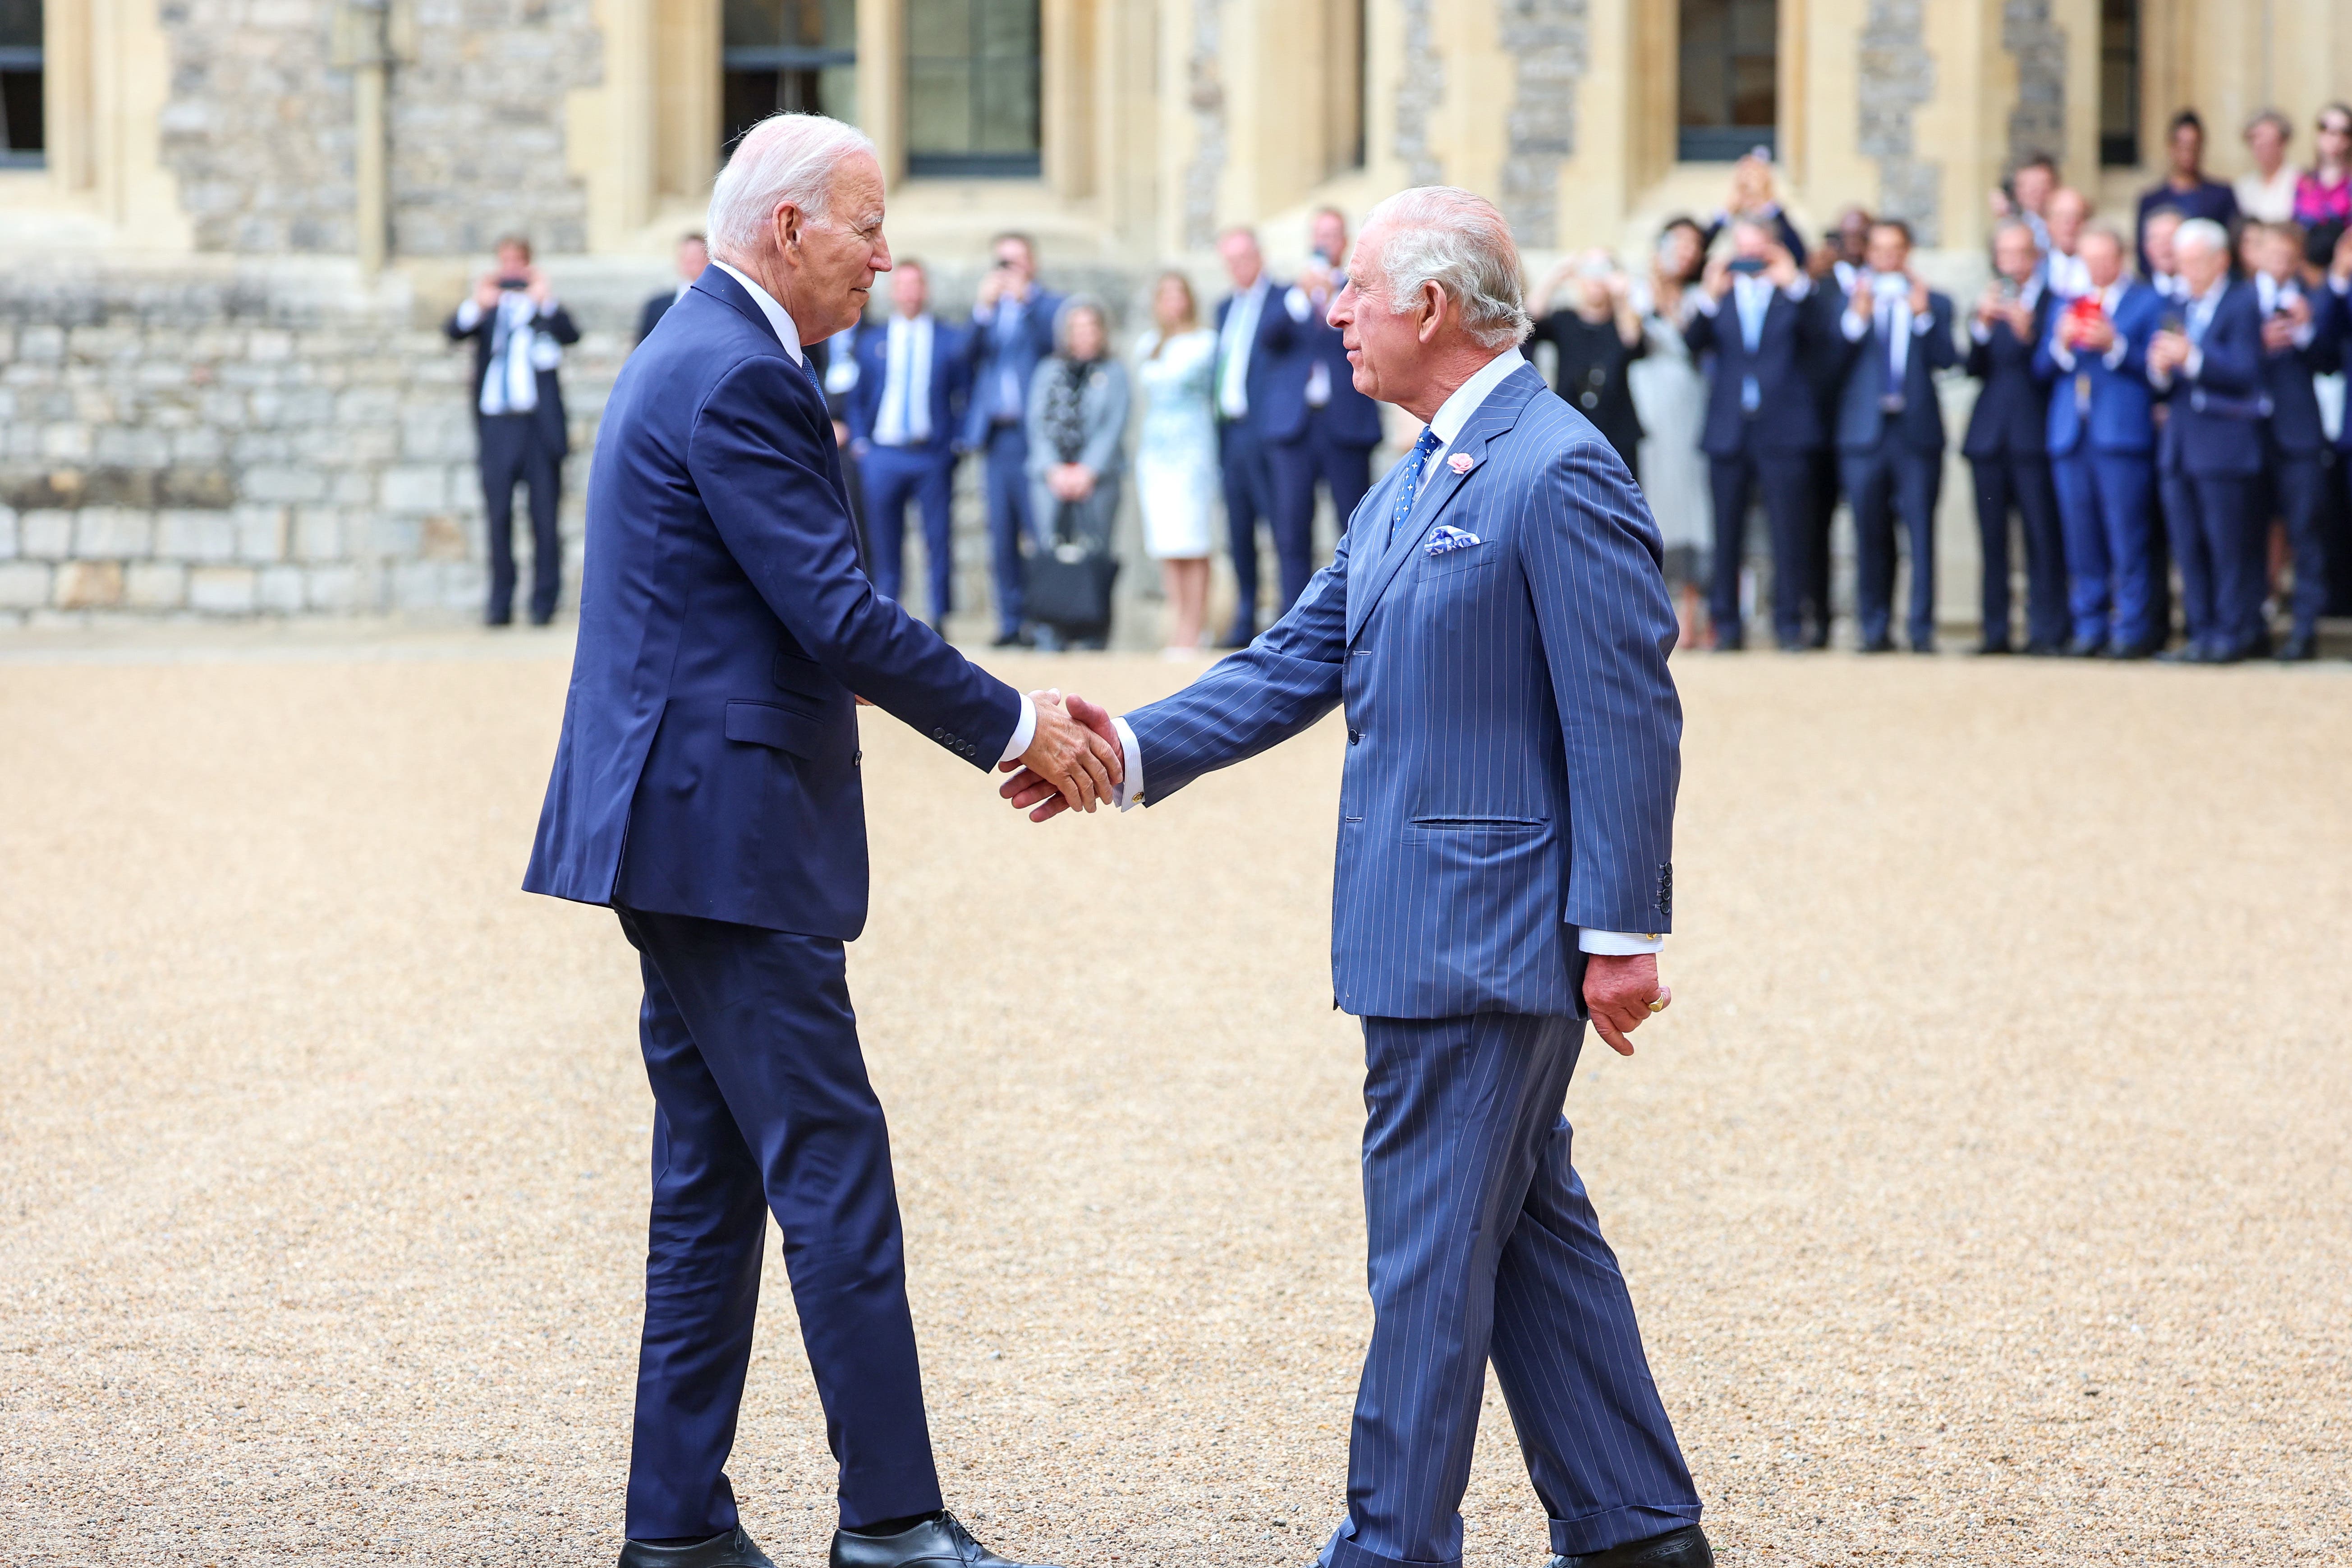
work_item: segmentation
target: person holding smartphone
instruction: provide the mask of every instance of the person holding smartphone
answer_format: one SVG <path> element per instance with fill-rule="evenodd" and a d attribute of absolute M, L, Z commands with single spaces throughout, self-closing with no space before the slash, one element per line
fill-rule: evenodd
<path fill-rule="evenodd" d="M 1982 567 L 1982 654 L 2006 654 L 2013 648 L 2011 517 L 2015 514 L 2022 538 L 2026 585 L 2025 650 L 2037 656 L 2059 653 L 2069 639 L 2063 540 L 2046 445 L 2050 385 L 2034 373 L 2034 354 L 2060 305 L 2042 275 L 2042 254 L 2025 223 L 2012 219 L 1997 228 L 1992 244 L 1997 278 L 1983 290 L 1970 321 L 1965 369 L 1981 386 L 1963 439 L 1963 455 L 1969 459 L 1979 531 Z"/>

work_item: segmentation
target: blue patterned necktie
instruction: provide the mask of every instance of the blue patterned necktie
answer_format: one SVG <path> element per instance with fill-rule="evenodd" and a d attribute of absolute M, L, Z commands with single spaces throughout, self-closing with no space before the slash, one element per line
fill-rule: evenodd
<path fill-rule="evenodd" d="M 1388 545 L 1392 546 L 1399 529 L 1410 513 L 1419 492 L 1422 476 L 1428 459 L 1443 443 L 1433 429 L 1425 428 L 1403 465 L 1397 497 L 1390 515 Z"/>

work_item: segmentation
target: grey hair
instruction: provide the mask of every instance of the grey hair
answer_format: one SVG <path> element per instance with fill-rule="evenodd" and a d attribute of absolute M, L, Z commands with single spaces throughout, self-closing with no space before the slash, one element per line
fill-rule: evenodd
<path fill-rule="evenodd" d="M 1391 228 L 1381 247 L 1378 262 L 1391 310 L 1398 314 L 1409 310 L 1425 284 L 1433 283 L 1460 308 L 1465 331 L 1485 348 L 1500 349 L 1519 343 L 1533 329 L 1524 307 L 1521 260 L 1507 223 L 1492 203 L 1468 191 L 1450 186 L 1422 186 L 1402 191 L 1381 202 L 1364 220 L 1367 232 L 1384 223 Z"/>
<path fill-rule="evenodd" d="M 860 153 L 875 156 L 875 145 L 865 133 L 838 121 L 814 114 L 779 113 L 760 121 L 744 133 L 714 184 L 706 222 L 713 256 L 739 263 L 755 250 L 769 231 L 776 207 L 789 203 L 814 221 L 824 221 L 833 173 L 844 160 Z"/>
<path fill-rule="evenodd" d="M 2230 254 L 2230 239 L 2228 232 L 2220 223 L 2205 218 L 2191 218 L 2181 223 L 2175 231 L 2173 242 L 2177 251 L 2182 246 L 2195 245 L 2224 257 Z"/>
<path fill-rule="evenodd" d="M 1103 333 L 1107 353 L 1109 346 L 1110 321 L 1107 307 L 1098 297 L 1084 292 L 1075 292 L 1066 298 L 1057 310 L 1054 321 L 1054 339 L 1056 352 L 1066 357 L 1069 352 L 1070 325 L 1078 313 L 1092 313 Z"/>

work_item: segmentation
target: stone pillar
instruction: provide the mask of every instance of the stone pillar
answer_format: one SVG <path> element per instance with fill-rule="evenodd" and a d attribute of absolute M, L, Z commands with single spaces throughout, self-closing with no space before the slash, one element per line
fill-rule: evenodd
<path fill-rule="evenodd" d="M 1549 249 L 1559 244 L 1560 174 L 1577 149 L 1578 89 L 1588 61 L 1587 0 L 1497 0 L 1499 43 L 1514 67 L 1516 90 L 1505 124 L 1506 147 L 1497 201 L 1523 248 Z"/>

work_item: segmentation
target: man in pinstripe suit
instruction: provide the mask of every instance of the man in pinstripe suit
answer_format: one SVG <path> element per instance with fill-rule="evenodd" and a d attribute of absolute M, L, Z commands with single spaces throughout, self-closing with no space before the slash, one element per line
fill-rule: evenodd
<path fill-rule="evenodd" d="M 1451 1568 L 1462 1559 L 1461 1514 L 1487 1362 L 1492 1361 L 1550 1523 L 1553 1568 L 1710 1568 L 1698 1499 L 1646 1364 L 1629 1295 L 1575 1169 L 1561 1108 L 1588 1018 L 1613 1048 L 1667 1000 L 1654 958 L 1668 925 L 1681 710 L 1664 659 L 1678 628 L 1660 573 L 1660 535 L 1627 469 L 1591 424 L 1551 394 L 1515 346 L 1528 332 L 1517 250 L 1497 211 L 1470 193 L 1433 186 L 1391 197 L 1369 219 L 1328 319 L 1343 331 L 1357 388 L 1428 422 L 1413 450 L 1357 508 L 1334 560 L 1274 628 L 1177 695 L 1116 720 L 1090 704 L 1074 710 L 1125 749 L 1123 805 L 1162 802 L 1196 778 L 1263 752 L 1343 705 L 1349 728 L 1334 887 L 1335 1000 L 1365 1021 L 1368 1117 L 1363 1161 L 1375 1325 L 1353 1421 L 1348 1514 L 1318 1560 L 1328 1568 Z M 1054 814 L 1046 785 L 1019 773 L 1003 792 L 1039 820 Z"/>

